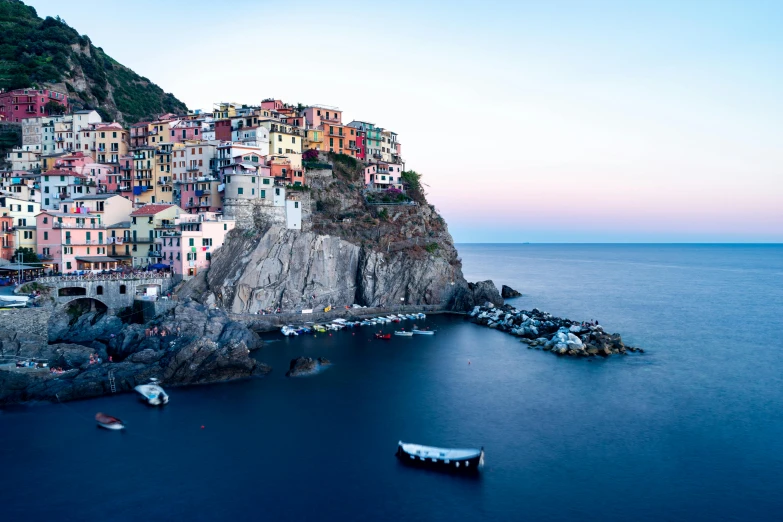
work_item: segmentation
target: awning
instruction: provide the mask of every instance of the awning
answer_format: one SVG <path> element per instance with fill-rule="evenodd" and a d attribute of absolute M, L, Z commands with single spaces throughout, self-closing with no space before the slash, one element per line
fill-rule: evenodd
<path fill-rule="evenodd" d="M 34 270 L 43 268 L 41 267 L 37 267 L 26 265 L 7 264 L 7 265 L 0 266 L 0 271 L 4 271 L 17 272 L 20 270 Z"/>
<path fill-rule="evenodd" d="M 88 256 L 86 257 L 76 257 L 76 260 L 79 261 L 91 263 L 96 263 L 117 262 L 118 259 L 106 256 Z"/>

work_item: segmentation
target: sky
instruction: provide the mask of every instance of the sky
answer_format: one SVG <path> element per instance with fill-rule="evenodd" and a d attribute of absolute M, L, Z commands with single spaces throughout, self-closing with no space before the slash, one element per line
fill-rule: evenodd
<path fill-rule="evenodd" d="M 252 104 L 270 96 L 292 103 L 339 106 L 346 120 L 369 121 L 398 133 L 407 168 L 423 173 L 429 200 L 444 216 L 456 242 L 783 242 L 783 30 L 783 1 L 519 1 L 378 2 L 229 0 L 149 1 L 82 0 L 65 4 L 58 0 L 27 0 L 41 16 L 58 15 L 114 58 L 174 94 L 191 108 L 211 109 L 213 102 L 230 101 Z"/>

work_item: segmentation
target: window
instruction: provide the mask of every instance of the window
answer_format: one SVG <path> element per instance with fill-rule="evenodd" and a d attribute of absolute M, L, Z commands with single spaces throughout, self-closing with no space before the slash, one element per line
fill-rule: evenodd
<path fill-rule="evenodd" d="M 33 207 L 34 209 L 33 205 L 29 205 L 28 204 L 27 211 L 31 213 L 34 212 Z"/>
<path fill-rule="evenodd" d="M 99 295 L 103 295 L 103 287 L 102 285 L 98 285 L 96 289 L 96 294 Z"/>
<path fill-rule="evenodd" d="M 43 220 L 43 224 L 48 224 L 48 217 L 44 217 Z"/>
<path fill-rule="evenodd" d="M 278 135 L 278 141 L 281 142 L 282 142 L 282 135 Z"/>
<path fill-rule="evenodd" d="M 193 247 L 194 245 L 194 238 L 189 238 L 189 246 Z"/>
<path fill-rule="evenodd" d="M 203 238 L 202 241 L 202 246 L 212 246 L 212 238 Z"/>
<path fill-rule="evenodd" d="M 237 189 L 237 193 L 240 195 L 244 194 L 243 193 L 243 188 L 241 187 Z"/>
<path fill-rule="evenodd" d="M 119 293 L 122 294 L 126 294 L 126 285 L 120 285 L 119 289 Z"/>
<path fill-rule="evenodd" d="M 263 184 L 268 185 L 270 184 L 270 179 L 268 178 L 264 178 L 263 180 Z"/>
<path fill-rule="evenodd" d="M 48 232 L 46 231 L 44 231 L 43 236 L 44 236 L 43 238 L 44 240 L 48 240 Z"/>
<path fill-rule="evenodd" d="M 299 202 L 295 202 L 294 208 L 297 208 L 298 210 L 299 206 Z"/>
<path fill-rule="evenodd" d="M 69 271 L 72 267 L 71 262 L 69 261 L 67 262 L 66 263 L 66 267 Z"/>

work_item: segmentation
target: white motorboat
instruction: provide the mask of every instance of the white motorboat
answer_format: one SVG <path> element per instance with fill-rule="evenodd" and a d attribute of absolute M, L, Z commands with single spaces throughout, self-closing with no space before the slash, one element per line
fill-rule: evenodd
<path fill-rule="evenodd" d="M 281 333 L 286 336 L 298 336 L 298 333 L 295 328 L 290 325 L 286 325 L 288 326 L 283 326 L 281 329 Z"/>
<path fill-rule="evenodd" d="M 411 331 L 413 334 L 422 335 L 434 335 L 436 331 L 432 330 L 425 330 L 415 329 Z"/>
<path fill-rule="evenodd" d="M 413 332 L 409 331 L 395 331 L 394 334 L 396 336 L 411 337 L 413 336 Z"/>
<path fill-rule="evenodd" d="M 397 457 L 405 464 L 432 468 L 446 471 L 477 472 L 484 464 L 484 449 L 458 449 L 433 447 L 401 442 L 398 443 Z"/>
<path fill-rule="evenodd" d="M 168 403 L 169 397 L 162 387 L 157 384 L 157 379 L 152 379 L 150 384 L 140 385 L 135 387 L 134 390 L 138 392 L 147 403 L 154 406 L 164 405 Z"/>

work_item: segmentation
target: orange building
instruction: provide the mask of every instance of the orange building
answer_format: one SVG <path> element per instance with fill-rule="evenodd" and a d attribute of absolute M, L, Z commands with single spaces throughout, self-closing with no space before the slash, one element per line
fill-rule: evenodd
<path fill-rule="evenodd" d="M 320 128 L 323 132 L 323 141 L 322 150 L 356 157 L 358 150 L 359 150 L 356 143 L 357 137 L 355 128 L 335 123 L 323 123 Z"/>

